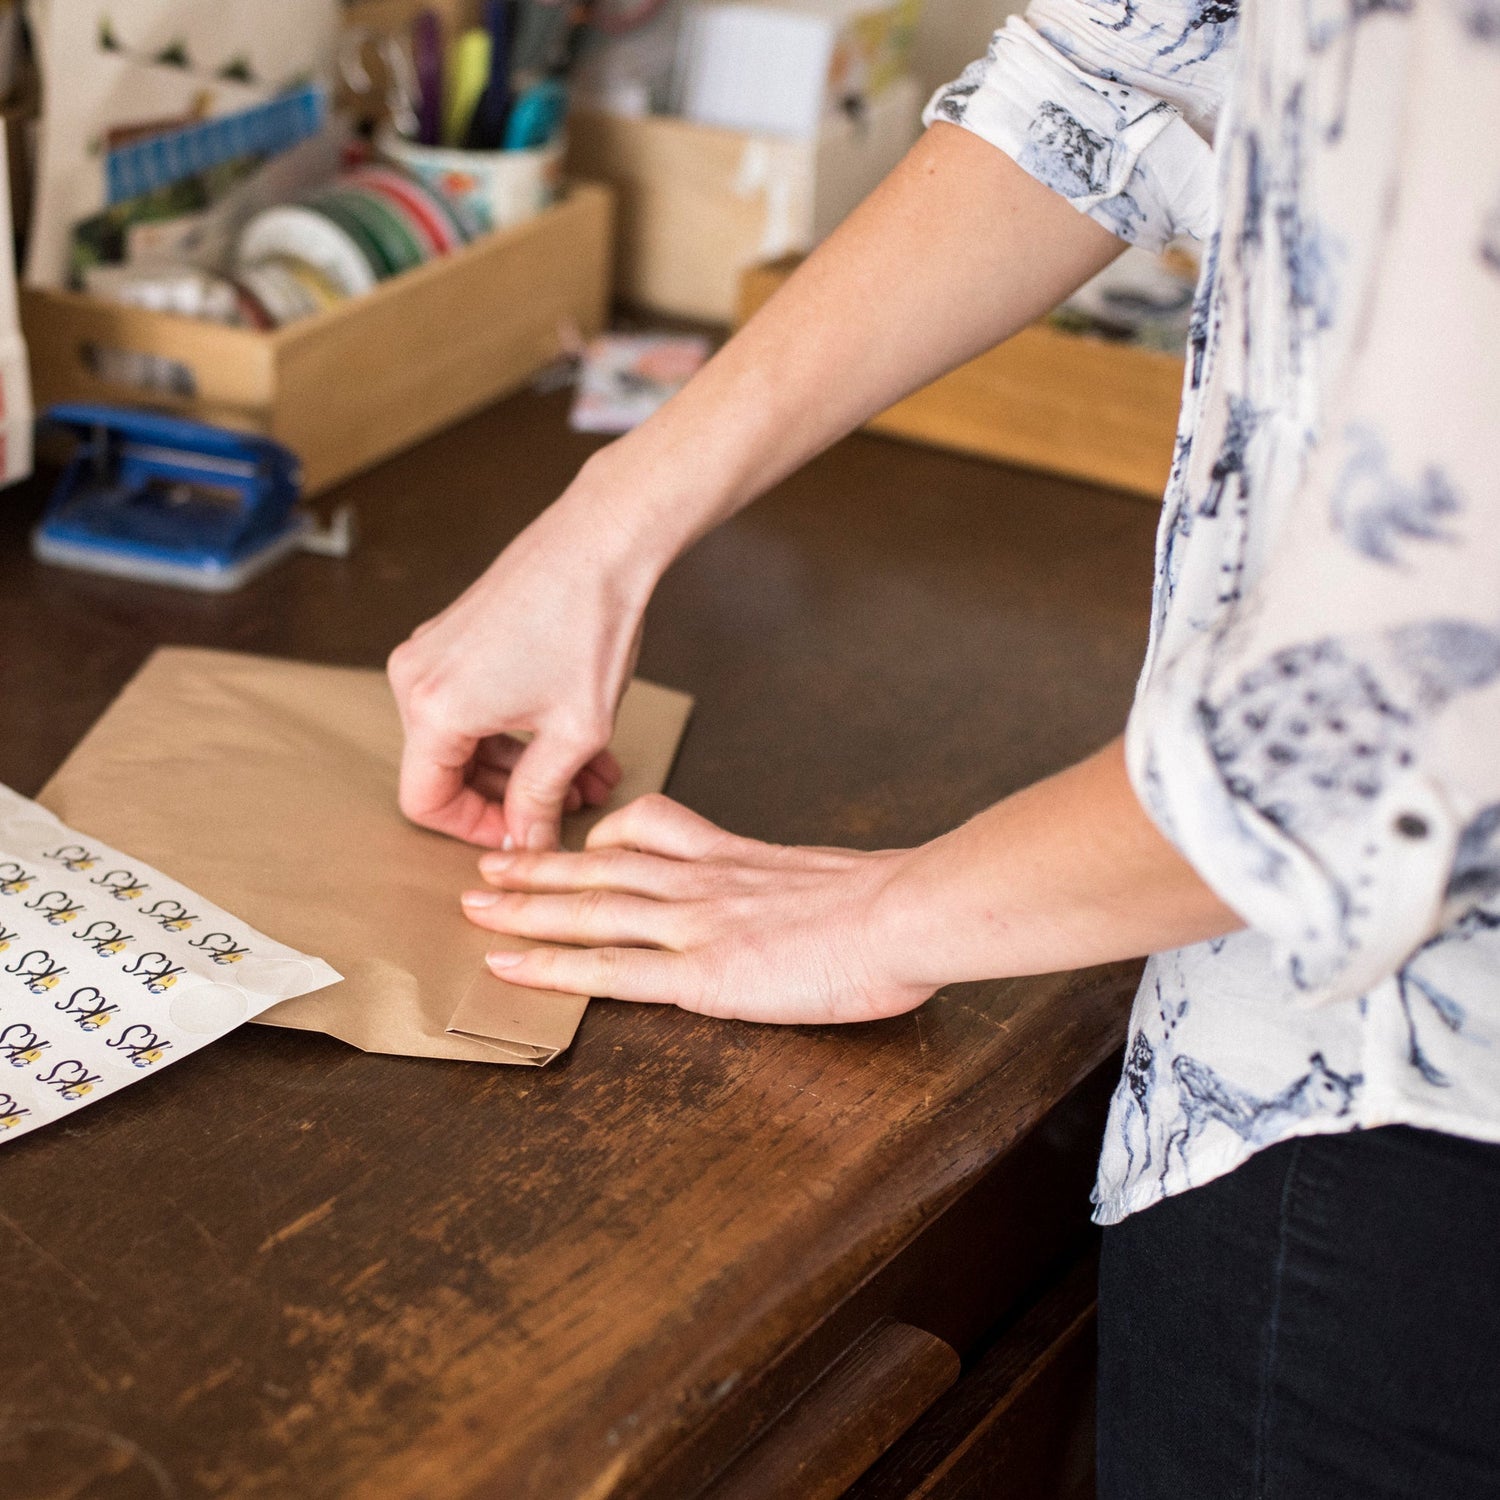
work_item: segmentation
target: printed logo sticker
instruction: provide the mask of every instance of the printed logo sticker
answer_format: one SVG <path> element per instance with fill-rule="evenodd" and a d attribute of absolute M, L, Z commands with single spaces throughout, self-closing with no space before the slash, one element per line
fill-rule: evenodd
<path fill-rule="evenodd" d="M 82 904 L 63 891 L 55 890 L 40 894 L 24 904 L 29 909 L 39 911 L 50 926 L 61 926 L 76 920 L 82 910 Z"/>
<path fill-rule="evenodd" d="M 149 887 L 129 869 L 116 869 L 96 877 L 92 877 L 92 883 L 107 890 L 118 900 L 130 901 L 139 899 Z"/>
<path fill-rule="evenodd" d="M 60 864 L 73 873 L 82 873 L 92 868 L 98 861 L 98 856 L 79 844 L 65 844 L 43 857 Z"/>
<path fill-rule="evenodd" d="M 4 968 L 4 972 L 17 975 L 28 990 L 34 995 L 42 995 L 55 988 L 62 976 L 68 972 L 67 966 L 52 958 L 50 953 L 42 949 L 33 949 L 19 956 Z"/>

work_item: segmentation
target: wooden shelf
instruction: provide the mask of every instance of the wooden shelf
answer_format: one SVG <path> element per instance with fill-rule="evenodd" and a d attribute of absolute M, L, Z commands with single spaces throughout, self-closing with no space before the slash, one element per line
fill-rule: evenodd
<path fill-rule="evenodd" d="M 893 406 L 868 423 L 874 432 L 1078 478 L 1159 501 L 1170 469 L 1183 376 L 1183 358 L 1036 324 Z M 751 269 L 742 277 L 738 321 L 742 324 L 773 294 L 800 261 L 795 256 Z"/>

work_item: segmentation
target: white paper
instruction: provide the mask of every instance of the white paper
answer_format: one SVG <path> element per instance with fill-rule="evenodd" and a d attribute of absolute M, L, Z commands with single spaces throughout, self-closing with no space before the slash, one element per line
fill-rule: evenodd
<path fill-rule="evenodd" d="M 0 785 L 0 1141 L 12 1139 L 131 1084 L 211 1042 L 276 1003 L 336 983 L 342 977 L 326 963 L 270 939 L 151 867 L 69 828 L 39 805 Z"/>
<path fill-rule="evenodd" d="M 690 120 L 726 128 L 812 139 L 825 109 L 831 61 L 839 29 L 833 19 L 770 5 L 719 3 L 695 5 L 685 17 L 678 67 L 679 112 Z"/>

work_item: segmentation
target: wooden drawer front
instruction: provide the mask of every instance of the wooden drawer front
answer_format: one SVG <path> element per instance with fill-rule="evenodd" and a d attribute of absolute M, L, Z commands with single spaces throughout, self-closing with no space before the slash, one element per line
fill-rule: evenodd
<path fill-rule="evenodd" d="M 778 1362 L 728 1400 L 647 1482 L 625 1492 L 633 1500 L 742 1500 L 804 1500 L 841 1489 L 801 1488 L 802 1484 L 854 1483 L 853 1454 L 870 1465 L 951 1382 L 937 1379 L 954 1352 L 968 1356 L 997 1328 L 1012 1323 L 1040 1286 L 1088 1253 L 1096 1233 L 1088 1223 L 1088 1200 L 1102 1124 L 1120 1064 L 1114 1055 L 1060 1101 L 1046 1119 L 846 1301 L 788 1349 Z M 843 1392 L 856 1385 L 871 1409 L 861 1426 L 854 1420 Z M 779 1487 L 765 1476 L 802 1476 Z"/>
<path fill-rule="evenodd" d="M 906 1324 L 884 1321 L 855 1344 L 763 1438 L 744 1453 L 706 1493 L 703 1500 L 765 1500 L 778 1495 L 801 1500 L 835 1500 L 958 1379 L 960 1363 L 956 1352 L 939 1338 Z"/>
<path fill-rule="evenodd" d="M 1090 1255 L 997 1341 L 947 1394 L 844 1494 L 844 1500 L 1093 1500 L 1096 1257 Z"/>

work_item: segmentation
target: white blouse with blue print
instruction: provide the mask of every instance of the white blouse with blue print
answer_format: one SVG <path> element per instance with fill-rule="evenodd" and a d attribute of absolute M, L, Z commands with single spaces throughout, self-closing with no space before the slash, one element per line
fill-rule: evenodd
<path fill-rule="evenodd" d="M 1289 1137 L 1403 1123 L 1500 1142 L 1500 0 L 1253 0 L 1241 15 L 1236 0 L 1035 0 L 926 111 L 984 137 L 1115 234 L 1152 249 L 1185 232 L 1207 243 L 1188 347 L 1183 412 L 1159 530 L 1151 640 L 1125 737 L 1131 781 L 1152 817 L 1248 929 L 1150 959 L 1137 997 L 1095 1187 L 1096 1219 L 1105 1224 L 1232 1169 L 1261 1147 Z"/>

